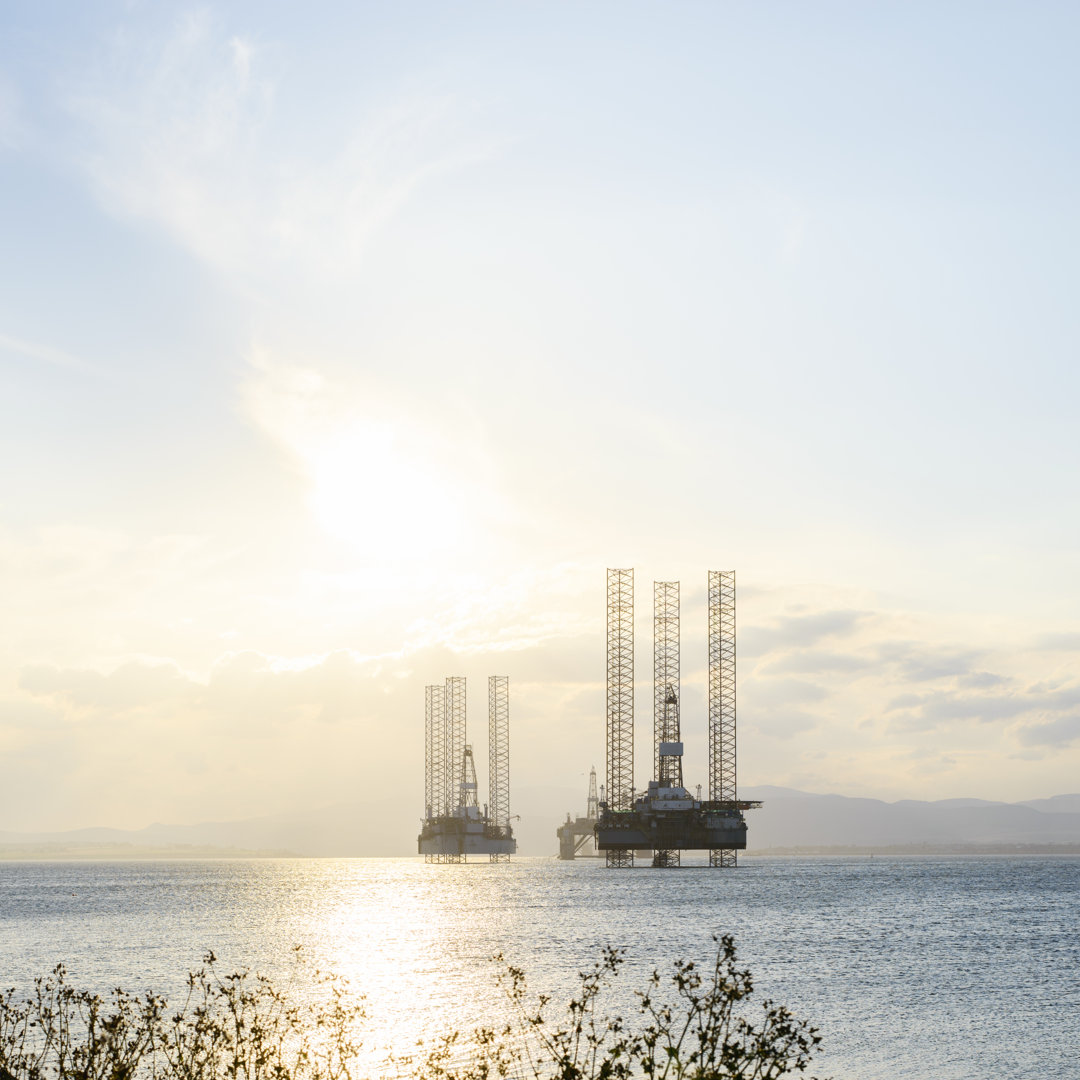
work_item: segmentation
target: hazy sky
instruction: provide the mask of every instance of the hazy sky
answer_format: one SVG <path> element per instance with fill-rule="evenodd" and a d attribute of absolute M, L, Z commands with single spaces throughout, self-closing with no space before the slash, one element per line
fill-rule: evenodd
<path fill-rule="evenodd" d="M 890 799 L 971 796 L 1017 800 L 1077 790 L 1080 771 L 1080 442 L 1077 435 L 1080 10 L 1074 3 L 530 3 L 170 4 L 7 0 L 0 21 L 0 830 L 228 819 L 371 797 L 422 814 L 423 686 L 454 673 L 469 678 L 470 730 L 486 780 L 486 676 L 511 676 L 513 786 L 580 787 L 603 759 L 605 566 L 636 567 L 639 785 L 650 761 L 652 580 L 683 581 L 683 709 L 688 783 L 704 782 L 704 594 L 707 569 L 736 569 L 739 586 L 739 780 Z"/>

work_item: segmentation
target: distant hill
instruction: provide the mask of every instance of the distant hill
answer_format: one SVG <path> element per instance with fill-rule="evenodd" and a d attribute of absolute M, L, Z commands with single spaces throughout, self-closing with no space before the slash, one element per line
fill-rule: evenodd
<path fill-rule="evenodd" d="M 51 858 L 249 857 L 254 856 L 396 857 L 416 855 L 420 813 L 396 813 L 384 803 L 351 802 L 319 807 L 303 813 L 275 815 L 230 822 L 207 822 L 189 825 L 155 824 L 136 830 L 97 827 L 49 833 L 0 832 L 0 859 Z M 522 855 L 554 854 L 557 850 L 556 830 L 568 810 L 584 813 L 585 792 L 564 788 L 523 788 L 516 792 L 512 811 L 518 818 L 512 822 Z"/>
<path fill-rule="evenodd" d="M 749 850 L 839 848 L 879 849 L 896 847 L 967 848 L 1049 848 L 1080 845 L 1080 795 L 1073 794 L 1015 804 L 974 799 L 952 799 L 933 801 L 903 800 L 891 803 L 873 799 L 812 794 L 792 789 L 762 786 L 741 788 L 740 797 L 763 800 L 762 808 L 749 812 Z"/>
<path fill-rule="evenodd" d="M 749 852 L 835 850 L 931 849 L 936 850 L 1060 850 L 1070 845 L 1080 851 L 1080 793 L 1012 804 L 974 799 L 886 802 L 873 799 L 815 794 L 774 786 L 740 788 L 742 798 L 763 800 L 763 807 L 749 812 Z M 383 804 L 354 802 L 314 808 L 303 813 L 187 825 L 154 824 L 138 830 L 93 828 L 53 833 L 0 833 L 0 858 L 65 858 L 240 857 L 280 855 L 346 857 L 406 856 L 415 854 L 420 814 L 394 814 Z M 584 812 L 584 792 L 566 788 L 523 788 L 515 794 L 513 823 L 522 855 L 553 855 L 557 849 L 555 830 L 570 811 L 576 816 Z"/>
<path fill-rule="evenodd" d="M 1080 794 L 1071 794 L 1069 795 L 1060 795 L 1045 799 L 1029 800 L 1020 804 L 1045 813 L 1057 813 L 1080 814 Z"/>
<path fill-rule="evenodd" d="M 140 852 L 157 849 L 164 855 L 188 847 L 195 849 L 225 849 L 247 853 L 285 854 L 319 856 L 401 855 L 409 853 L 409 838 L 418 831 L 418 823 L 385 814 L 385 807 L 360 803 L 325 806 L 301 814 L 269 816 L 234 822 L 207 822 L 190 825 L 154 824 L 138 830 L 91 828 L 55 833 L 0 833 L 0 848 L 6 851 L 19 844 L 37 848 L 53 845 L 78 846 L 122 852 L 124 845 Z"/>

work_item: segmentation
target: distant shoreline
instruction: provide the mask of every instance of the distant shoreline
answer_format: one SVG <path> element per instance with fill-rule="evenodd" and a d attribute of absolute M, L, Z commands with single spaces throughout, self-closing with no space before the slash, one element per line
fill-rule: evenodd
<path fill-rule="evenodd" d="M 284 850 L 260 850 L 192 845 L 142 846 L 119 843 L 115 844 L 75 844 L 71 843 L 41 844 L 0 844 L 0 862 L 67 861 L 152 861 L 187 860 L 305 858 L 295 852 Z"/>
<path fill-rule="evenodd" d="M 404 858 L 415 857 L 413 853 L 385 856 L 353 854 L 307 855 L 287 850 L 248 849 L 190 845 L 142 846 L 123 844 L 28 844 L 0 844 L 0 862 L 99 861 L 182 861 L 300 859 Z M 740 858 L 850 857 L 854 858 L 1001 856 L 1080 856 L 1080 844 L 991 844 L 951 845 L 910 844 L 887 846 L 856 846 L 778 847 L 740 852 Z M 557 859 L 553 852 L 537 855 L 520 855 L 520 859 Z"/>
<path fill-rule="evenodd" d="M 1080 855 L 1080 843 L 1060 844 L 952 844 L 948 845 L 914 844 L 883 846 L 850 846 L 846 845 L 807 847 L 779 847 L 741 852 L 739 857 L 819 856 L 885 857 L 922 855 L 933 856 L 1022 855 Z"/>

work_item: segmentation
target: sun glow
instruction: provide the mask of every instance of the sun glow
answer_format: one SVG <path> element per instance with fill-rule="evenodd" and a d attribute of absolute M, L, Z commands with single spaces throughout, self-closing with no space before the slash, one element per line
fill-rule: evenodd
<path fill-rule="evenodd" d="M 359 557 L 385 563 L 413 559 L 422 554 L 458 552 L 468 541 L 470 531 L 467 518 L 468 486 L 453 469 L 447 449 L 404 425 L 353 422 L 307 455 L 312 480 L 311 505 L 321 527 L 334 537 L 350 545 Z"/>
<path fill-rule="evenodd" d="M 244 407 L 251 420 L 293 456 L 308 482 L 308 507 L 320 529 L 348 547 L 356 561 L 381 570 L 452 557 L 479 553 L 501 504 L 494 484 L 491 457 L 482 443 L 468 434 L 472 427 L 447 431 L 421 409 L 409 411 L 348 379 L 332 378 L 313 365 L 284 362 L 258 348 L 252 351 L 250 375 L 241 388 Z"/>

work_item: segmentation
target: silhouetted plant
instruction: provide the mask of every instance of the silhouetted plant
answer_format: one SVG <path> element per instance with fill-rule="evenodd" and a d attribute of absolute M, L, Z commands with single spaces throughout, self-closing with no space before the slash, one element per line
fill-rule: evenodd
<path fill-rule="evenodd" d="M 106 998 L 68 986 L 65 967 L 59 964 L 49 976 L 35 980 L 33 996 L 20 1003 L 12 990 L 0 998 L 0 1080 L 133 1080 L 137 1077 L 168 1080 L 354 1080 L 353 1069 L 362 1049 L 358 1028 L 365 1015 L 363 1003 L 339 977 L 315 971 L 303 994 L 291 995 L 275 987 L 268 977 L 245 970 L 222 976 L 216 969 L 216 957 L 210 951 L 200 969 L 189 974 L 185 1000 L 177 1011 L 170 1011 L 166 999 L 151 993 L 139 999 L 117 988 Z"/>
<path fill-rule="evenodd" d="M 69 987 L 63 965 L 36 981 L 32 997 L 19 1002 L 12 991 L 0 996 L 0 1080 L 288 1080 L 357 1080 L 365 1006 L 342 979 L 316 971 L 300 993 L 277 989 L 267 977 L 245 970 L 221 976 L 213 953 L 207 953 L 202 967 L 189 975 L 185 1000 L 174 1012 L 159 995 L 134 996 L 118 989 L 105 998 Z M 709 967 L 678 961 L 668 977 L 654 971 L 638 997 L 638 1024 L 600 1011 L 601 998 L 624 962 L 624 950 L 608 947 L 590 970 L 579 974 L 579 987 L 563 1018 L 551 1018 L 551 995 L 529 996 L 524 971 L 498 956 L 498 982 L 507 995 L 512 1019 L 499 1027 L 483 1027 L 467 1035 L 453 1030 L 410 1056 L 390 1056 L 383 1071 L 425 1080 L 704 1080 L 768 1080 L 805 1069 L 820 1041 L 815 1028 L 768 1000 L 756 1026 L 740 1010 L 754 989 L 750 972 L 738 967 L 731 937 L 718 938 L 716 959 Z"/>
<path fill-rule="evenodd" d="M 45 1080 L 52 1077 L 71 1077 L 80 1080 L 124 1080 L 134 1074 L 151 1049 L 164 1001 L 152 995 L 140 1000 L 118 989 L 106 1001 L 95 995 L 73 989 L 67 984 L 65 966 L 57 964 L 50 976 L 35 980 L 33 998 L 17 1004 L 11 989 L 0 1000 L 0 1080 Z"/>
<path fill-rule="evenodd" d="M 601 998 L 625 961 L 625 950 L 606 946 L 591 970 L 579 974 L 579 988 L 562 1019 L 550 1018 L 551 995 L 529 996 L 524 970 L 495 957 L 502 970 L 497 977 L 511 1004 L 514 1020 L 500 1028 L 482 1028 L 474 1032 L 468 1051 L 457 1032 L 444 1037 L 420 1059 L 408 1061 L 419 1080 L 490 1080 L 496 1078 L 546 1080 L 714 1080 L 770 1080 L 794 1072 L 804 1072 L 821 1041 L 816 1029 L 773 1001 L 764 1000 L 760 1019 L 755 1025 L 741 1009 L 753 992 L 752 974 L 738 965 L 732 937 L 716 938 L 717 954 L 711 966 L 703 968 L 693 962 L 677 961 L 669 977 L 653 971 L 644 990 L 637 992 L 638 1024 L 600 1010 Z"/>

